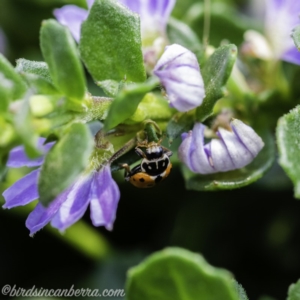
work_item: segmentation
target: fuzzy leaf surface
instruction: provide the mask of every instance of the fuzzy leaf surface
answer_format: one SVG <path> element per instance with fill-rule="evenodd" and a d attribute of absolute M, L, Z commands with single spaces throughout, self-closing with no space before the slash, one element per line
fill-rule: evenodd
<path fill-rule="evenodd" d="M 294 185 L 294 196 L 300 200 L 300 167 L 299 163 L 300 143 L 299 130 L 300 132 L 300 106 L 297 107 L 279 119 L 276 131 L 278 150 L 279 148 L 279 163 L 282 167 L 288 176 L 292 181 Z"/>
<path fill-rule="evenodd" d="M 38 189 L 40 197 L 40 202 L 45 206 L 49 205 L 56 197 L 73 183 L 79 175 L 87 166 L 88 162 L 93 146 L 93 139 L 87 125 L 80 123 L 73 123 L 69 128 L 67 133 L 53 146 L 46 156 L 41 171 L 39 178 Z"/>
<path fill-rule="evenodd" d="M 13 100 L 19 99 L 20 98 L 25 94 L 26 88 L 26 84 L 24 80 L 21 77 L 15 70 L 14 68 L 6 58 L 0 53 L 0 73 L 2 73 L 4 78 L 12 83 L 12 87 L 8 88 L 12 90 L 11 92 L 11 96 Z M 3 83 L 2 86 L 3 88 Z"/>
<path fill-rule="evenodd" d="M 140 30 L 140 21 L 138 15 L 130 11 L 115 0 L 108 1 L 106 0 L 96 0 L 90 11 L 88 18 L 82 25 L 81 29 L 80 50 L 81 56 L 88 70 L 96 82 L 102 81 L 113 80 L 119 82 L 125 78 L 129 81 L 136 82 L 142 82 L 146 79 L 146 75 L 144 66 Z"/>
<path fill-rule="evenodd" d="M 234 44 L 230 44 L 219 47 L 210 57 L 206 63 L 201 71 L 203 77 L 206 95 L 201 106 L 198 107 L 196 111 L 196 118 L 199 122 L 203 122 L 206 119 L 211 115 L 212 115 L 214 106 L 217 101 L 224 96 L 224 87 L 230 75 L 237 56 L 237 48 Z"/>
<path fill-rule="evenodd" d="M 60 24 L 54 20 L 50 19 L 42 22 L 40 34 L 40 41 L 42 53 L 46 62 L 48 65 L 50 74 L 54 84 L 57 89 L 64 93 L 67 97 L 79 100 L 83 99 L 85 94 L 86 86 L 84 72 L 82 64 L 81 64 L 75 42 L 68 28 Z"/>

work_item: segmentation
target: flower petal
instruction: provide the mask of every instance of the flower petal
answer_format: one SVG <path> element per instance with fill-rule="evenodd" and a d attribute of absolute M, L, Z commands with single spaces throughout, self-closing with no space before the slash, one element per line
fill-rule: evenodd
<path fill-rule="evenodd" d="M 281 57 L 282 60 L 288 62 L 295 64 L 300 65 L 300 52 L 296 47 L 294 44 L 293 47 L 284 52 L 282 56 Z"/>
<path fill-rule="evenodd" d="M 173 45 L 166 47 L 165 51 L 159 60 L 154 69 L 153 73 L 158 76 L 161 82 L 164 86 L 167 92 L 170 105 L 180 111 L 184 112 L 193 109 L 201 104 L 205 96 L 204 85 L 197 59 L 193 53 L 187 49 L 174 43 Z"/>
<path fill-rule="evenodd" d="M 74 38 L 78 43 L 80 39 L 80 31 L 82 22 L 86 19 L 88 15 L 88 11 L 75 5 L 65 5 L 59 9 L 55 9 L 53 13 L 57 20 L 63 25 L 67 26 L 71 32 Z"/>
<path fill-rule="evenodd" d="M 188 168 L 192 170 L 191 157 L 191 153 L 193 150 L 192 145 L 193 147 L 192 138 L 192 131 L 188 132 L 190 133 L 184 133 L 181 135 L 182 141 L 182 142 L 178 149 L 178 156 L 180 160 L 181 161 L 185 163 Z"/>
<path fill-rule="evenodd" d="M 8 168 L 9 167 L 16 168 L 27 166 L 28 167 L 34 167 L 42 165 L 42 164 L 44 160 L 44 155 L 41 156 L 35 159 L 32 159 L 28 158 L 27 154 L 26 154 L 24 146 L 17 146 L 10 151 L 9 156 L 7 163 Z M 46 139 L 40 137 L 38 140 L 38 144 L 37 146 L 38 150 L 44 154 L 46 154 L 51 148 L 55 143 L 55 142 L 48 143 L 44 145 L 44 143 Z"/>
<path fill-rule="evenodd" d="M 89 9 L 91 8 L 95 0 L 87 0 L 87 4 Z"/>
<path fill-rule="evenodd" d="M 63 203 L 66 199 L 71 187 L 65 191 L 58 196 L 55 200 L 50 203 L 48 207 L 44 207 L 42 204 L 38 203 L 35 208 L 29 215 L 26 221 L 26 227 L 30 230 L 30 234 L 31 236 L 46 225 L 54 216 Z"/>
<path fill-rule="evenodd" d="M 22 178 L 16 182 L 14 184 L 4 191 L 3 196 L 6 202 L 3 206 L 3 208 L 9 208 L 9 209 L 13 207 L 26 205 L 39 197 L 37 185 L 40 169 L 36 169 Z"/>
<path fill-rule="evenodd" d="M 262 140 L 251 127 L 245 124 L 239 120 L 238 119 L 234 119 L 230 124 L 232 129 L 243 145 L 245 145 L 250 153 L 251 153 L 253 157 L 257 156 L 257 155 L 264 146 L 264 142 Z"/>
<path fill-rule="evenodd" d="M 205 127 L 204 125 L 200 123 L 196 123 L 194 126 L 192 133 L 193 141 L 194 145 L 194 149 L 191 154 L 191 157 L 192 171 L 197 173 L 204 174 L 214 173 L 215 171 L 209 161 L 209 157 L 207 153 L 204 148 L 204 133 Z"/>
<path fill-rule="evenodd" d="M 149 33 L 149 31 L 154 32 L 158 32 L 163 35 L 165 34 L 166 26 L 168 20 L 172 10 L 175 4 L 176 0 L 141 0 L 137 1 L 127 0 L 118 0 L 123 4 L 133 11 L 140 15 L 141 23 L 142 35 Z M 145 38 L 145 36 L 142 37 Z"/>
<path fill-rule="evenodd" d="M 100 172 L 95 172 L 94 179 L 92 183 L 91 190 L 89 197 L 91 205 L 90 204 L 91 218 L 92 222 L 94 226 L 105 226 L 107 230 L 112 230 L 114 221 L 116 217 L 116 212 L 118 204 L 120 197 L 120 192 L 118 187 L 111 175 L 110 165 L 106 165 Z"/>
<path fill-rule="evenodd" d="M 51 222 L 52 226 L 62 231 L 76 222 L 83 216 L 88 206 L 89 202 L 89 195 L 93 177 L 89 174 L 88 176 L 81 176 L 69 190 L 66 196 L 64 201 L 58 211 L 53 218 Z"/>
<path fill-rule="evenodd" d="M 224 172 L 235 169 L 235 166 L 231 158 L 228 154 L 227 148 L 226 147 L 222 140 L 218 139 L 214 139 L 208 144 L 210 145 L 211 159 L 211 160 L 213 164 L 214 172 Z"/>
<path fill-rule="evenodd" d="M 200 123 L 195 124 L 191 135 L 190 133 L 183 136 L 183 141 L 179 148 L 178 153 L 179 159 L 186 164 L 191 171 L 201 174 L 209 174 L 219 172 L 224 172 L 241 168 L 249 164 L 257 155 L 264 146 L 262 139 L 257 135 L 253 129 L 235 118 L 230 124 L 232 131 L 227 130 L 221 127 L 216 132 L 220 139 L 212 139 L 209 143 L 204 145 L 204 132 L 205 126 Z"/>
<path fill-rule="evenodd" d="M 293 50 L 295 46 L 291 37 L 291 33 L 293 28 L 297 26 L 300 22 L 299 16 L 300 12 L 300 1 L 290 0 L 267 0 L 266 3 L 265 28 L 265 33 L 271 44 L 274 52 L 275 58 L 285 60 L 294 63 L 293 56 L 289 57 L 288 53 Z M 298 63 L 298 60 L 295 62 Z M 291 58 L 292 60 L 288 59 Z"/>
<path fill-rule="evenodd" d="M 228 159 L 231 159 L 234 167 L 233 169 L 237 169 L 243 167 L 251 162 L 254 158 L 252 154 L 238 138 L 234 133 L 229 131 L 222 128 L 218 128 L 218 134 L 227 148 L 227 155 Z M 221 171 L 223 170 L 219 170 L 217 171 Z"/>

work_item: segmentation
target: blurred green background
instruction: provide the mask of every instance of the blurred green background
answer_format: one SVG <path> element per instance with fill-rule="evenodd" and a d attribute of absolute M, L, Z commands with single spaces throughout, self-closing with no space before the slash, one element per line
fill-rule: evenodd
<path fill-rule="evenodd" d="M 250 299 L 257 299 L 264 294 L 279 299 L 285 299 L 288 286 L 300 278 L 300 203 L 293 198 L 292 185 L 276 163 L 265 177 L 254 184 L 243 189 L 223 192 L 193 192 L 185 190 L 180 170 L 176 168 L 167 180 L 157 187 L 146 191 L 137 189 L 124 182 L 121 173 L 115 174 L 120 187 L 121 195 L 114 230 L 109 232 L 102 228 L 92 228 L 88 211 L 82 220 L 62 234 L 48 226 L 31 238 L 25 226 L 25 220 L 32 207 L 18 208 L 10 210 L 0 210 L 0 289 L 4 284 L 25 288 L 37 287 L 50 288 L 68 288 L 74 284 L 75 288 L 96 288 L 100 289 L 123 288 L 128 268 L 137 264 L 144 258 L 151 253 L 169 246 L 179 246 L 202 254 L 210 264 L 230 270 L 245 289 Z M 42 60 L 38 42 L 40 24 L 43 19 L 51 18 L 53 9 L 68 3 L 75 3 L 84 6 L 84 0 L 0 0 L 0 25 L 5 33 L 7 41 L 5 54 L 12 63 L 18 58 Z M 250 6 L 242 1 L 235 1 L 213 1 L 215 5 L 223 5 L 224 9 L 247 13 Z M 191 12 L 190 7 L 196 4 L 191 0 L 177 1 L 173 16 L 184 19 Z M 25 169 L 19 170 L 10 170 L 6 175 L 4 183 L 0 185 L 2 191 L 29 170 Z M 217 32 L 223 21 L 231 28 L 229 21 L 212 18 L 211 28 Z M 238 45 L 242 41 L 243 21 L 232 38 Z M 221 34 L 212 35 L 212 43 L 219 45 Z M 251 23 L 250 15 L 246 16 L 241 14 L 240 19 Z M 198 26 L 196 21 L 194 30 Z M 201 35 L 201 29 L 197 32 Z"/>

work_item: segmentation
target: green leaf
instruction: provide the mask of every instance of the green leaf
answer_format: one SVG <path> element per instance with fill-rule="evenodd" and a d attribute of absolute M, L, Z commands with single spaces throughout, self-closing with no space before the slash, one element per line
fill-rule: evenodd
<path fill-rule="evenodd" d="M 85 99 L 85 105 L 88 109 L 84 112 L 80 113 L 76 115 L 76 120 L 87 123 L 88 122 L 90 122 L 94 120 L 104 120 L 106 117 L 113 100 L 112 98 L 104 97 L 91 96 L 91 97 Z"/>
<path fill-rule="evenodd" d="M 126 289 L 126 295 L 128 300 L 193 300 L 197 299 L 214 300 L 238 300 L 237 294 L 232 279 L 232 275 L 226 270 L 215 268 L 208 264 L 201 255 L 193 253 L 183 249 L 177 248 L 169 248 L 152 255 L 138 266 L 131 269 L 128 274 Z"/>
<path fill-rule="evenodd" d="M 21 107 L 18 109 L 14 119 L 15 130 L 21 139 L 25 147 L 26 154 L 31 158 L 35 158 L 41 154 L 37 147 L 38 136 L 36 132 L 36 129 L 33 124 L 32 119 L 32 114 L 30 110 L 30 98 L 33 94 L 32 90 L 28 90 L 24 98 L 21 103 Z"/>
<path fill-rule="evenodd" d="M 17 65 L 15 69 L 19 73 L 20 73 L 30 86 L 34 88 L 36 92 L 41 94 L 52 95 L 61 94 L 55 87 L 51 78 L 49 69 L 47 63 L 44 62 L 32 61 L 24 59 L 17 59 Z"/>
<path fill-rule="evenodd" d="M 203 77 L 206 95 L 201 106 L 197 108 L 196 113 L 196 119 L 200 122 L 202 122 L 210 116 L 213 112 L 213 108 L 215 104 L 218 100 L 224 96 L 224 87 L 230 75 L 237 56 L 237 46 L 230 44 L 219 47 L 212 55 L 211 55 L 201 72 Z"/>
<path fill-rule="evenodd" d="M 276 131 L 277 143 L 279 151 L 279 163 L 282 167 L 288 176 L 292 181 L 294 185 L 294 196 L 300 200 L 300 167 L 299 162 L 300 140 L 299 134 L 300 126 L 300 106 L 297 107 L 279 119 Z"/>
<path fill-rule="evenodd" d="M 109 96 L 110 97 L 115 97 L 117 95 L 119 88 L 119 83 L 117 81 L 111 80 L 105 80 L 103 81 L 99 81 L 95 83 L 100 87 L 101 87 L 105 94 Z"/>
<path fill-rule="evenodd" d="M 190 130 L 194 122 L 194 117 L 192 113 L 188 112 L 183 113 L 179 112 L 177 112 L 168 123 L 166 131 L 167 135 L 169 139 L 169 143 L 172 143 L 174 139 L 176 139 L 181 133 L 186 132 Z"/>
<path fill-rule="evenodd" d="M 264 148 L 260 152 L 258 155 L 250 164 L 243 168 L 236 170 L 225 172 L 206 175 L 196 174 L 190 171 L 187 167 L 183 166 L 182 169 L 186 187 L 188 190 L 205 191 L 228 190 L 239 188 L 250 184 L 256 181 L 263 176 L 263 175 L 272 165 L 274 160 L 275 152 L 275 147 L 273 139 L 270 134 L 265 132 L 266 133 L 258 133 L 262 138 L 265 144 Z"/>
<path fill-rule="evenodd" d="M 62 93 L 57 90 L 54 85 L 42 77 L 39 76 L 34 74 L 27 73 L 23 73 L 22 75 L 29 85 L 29 86 L 33 88 L 37 94 L 52 95 L 61 95 Z"/>
<path fill-rule="evenodd" d="M 80 123 L 73 123 L 68 129 L 68 131 L 55 145 L 48 153 L 45 158 L 45 162 L 42 166 L 41 172 L 39 178 L 38 189 L 40 197 L 40 202 L 45 206 L 49 205 L 50 202 L 73 183 L 80 174 L 87 166 L 88 162 L 93 146 L 93 139 L 87 125 Z"/>
<path fill-rule="evenodd" d="M 108 113 L 108 115 L 105 121 L 105 130 L 108 130 L 116 126 L 124 121 L 130 117 L 134 114 L 139 104 L 142 100 L 145 95 L 153 89 L 159 84 L 158 79 L 154 77 L 150 77 L 146 82 L 134 84 L 134 83 L 126 85 L 123 88 L 116 97 L 112 103 Z"/>
<path fill-rule="evenodd" d="M 8 154 L 6 150 L 2 148 L 2 150 L 0 147 L 0 184 L 5 177 L 7 172 L 7 168 L 6 164 L 8 156 Z M 3 146 L 2 144 L 1 146 Z"/>
<path fill-rule="evenodd" d="M 60 99 L 60 97 L 59 96 L 41 95 L 34 95 L 32 96 L 31 96 L 29 101 L 30 107 L 31 112 L 34 117 L 42 117 L 48 115 L 54 111 L 58 105 L 57 104 Z"/>
<path fill-rule="evenodd" d="M 238 299 L 241 300 L 249 300 L 249 298 L 247 296 L 246 292 L 242 286 L 242 285 L 238 283 L 238 282 L 234 280 L 234 284 L 238 295 Z"/>
<path fill-rule="evenodd" d="M 5 116 L 0 116 L 0 126 L 1 130 L 0 139 L 0 182 L 1 180 L 1 165 L 6 165 L 6 157 L 9 151 L 8 150 L 9 146 L 13 143 L 16 138 L 15 130 L 13 124 L 12 124 L 6 120 L 6 116 L 4 115 Z"/>
<path fill-rule="evenodd" d="M 67 27 L 63 26 L 56 21 L 49 19 L 51 20 L 43 21 L 40 33 L 41 48 L 44 58 L 48 65 L 51 76 L 55 86 L 68 97 L 71 98 L 81 100 L 85 94 L 85 79 L 83 67 L 79 59 L 75 42 L 70 32 Z"/>
<path fill-rule="evenodd" d="M 291 284 L 289 287 L 288 292 L 288 296 L 287 300 L 299 300 L 300 298 L 300 280 L 298 280 L 295 284 Z"/>
<path fill-rule="evenodd" d="M 12 98 L 13 100 L 21 98 L 24 94 L 26 90 L 26 85 L 25 83 L 19 74 L 15 71 L 13 67 L 5 57 L 0 53 L 0 73 L 2 73 L 6 80 L 10 80 L 13 84 L 12 91 Z M 4 84 L 3 82 L 2 85 Z"/>
<path fill-rule="evenodd" d="M 16 61 L 17 63 L 15 70 L 19 73 L 25 73 L 34 74 L 42 78 L 50 83 L 52 83 L 52 81 L 49 70 L 48 65 L 44 62 L 32 61 L 21 58 Z"/>
<path fill-rule="evenodd" d="M 296 46 L 299 51 L 300 51 L 300 25 L 297 26 L 297 27 L 293 29 L 292 36 L 293 39 Z"/>
<path fill-rule="evenodd" d="M 9 104 L 13 97 L 13 93 L 14 83 L 10 80 L 5 77 L 3 73 L 0 72 L 0 113 L 2 112 L 6 112 L 8 108 Z"/>
<path fill-rule="evenodd" d="M 132 116 L 124 122 L 124 124 L 133 125 L 141 122 L 147 119 L 155 120 L 157 122 L 166 122 L 170 120 L 176 111 L 175 109 L 170 107 L 169 103 L 166 101 L 165 97 L 163 97 L 161 93 L 150 92 L 145 95 Z"/>
<path fill-rule="evenodd" d="M 125 79 L 135 82 L 144 82 L 146 75 L 143 60 L 141 39 L 140 32 L 140 21 L 138 15 L 130 11 L 114 0 L 96 0 L 90 11 L 88 18 L 82 25 L 81 32 L 81 39 L 79 44 L 81 56 L 85 64 L 95 81 L 114 80 L 118 82 Z"/>
<path fill-rule="evenodd" d="M 170 44 L 172 44 L 176 43 L 181 45 L 187 48 L 193 52 L 195 52 L 193 53 L 202 52 L 202 46 L 200 41 L 195 33 L 189 26 L 182 22 L 171 17 L 168 22 L 167 29 L 167 33 Z"/>

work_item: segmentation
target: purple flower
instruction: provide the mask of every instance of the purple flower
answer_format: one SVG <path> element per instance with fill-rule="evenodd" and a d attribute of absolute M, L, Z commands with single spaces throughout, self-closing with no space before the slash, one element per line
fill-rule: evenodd
<path fill-rule="evenodd" d="M 204 85 L 199 66 L 196 56 L 189 50 L 177 44 L 175 44 L 166 47 L 165 51 L 157 63 L 153 71 L 153 72 L 160 80 L 163 86 L 165 87 L 170 105 L 180 111 L 184 112 L 192 109 L 202 104 L 205 94 Z"/>
<path fill-rule="evenodd" d="M 30 213 L 26 221 L 26 226 L 30 231 L 31 236 L 51 221 L 52 226 L 62 231 L 76 222 L 82 217 L 90 203 L 90 213 L 92 222 L 94 226 L 105 226 L 109 231 L 113 228 L 118 202 L 120 197 L 120 193 L 117 185 L 112 178 L 109 163 L 99 171 L 95 170 L 87 174 L 83 174 L 67 189 L 63 192 L 47 207 L 45 207 L 38 203 L 34 210 Z M 10 187 L 2 194 L 5 200 L 4 208 L 10 208 L 25 205 L 33 201 L 39 197 L 37 185 L 40 167 L 25 176 Z M 15 167 L 28 166 L 40 166 L 43 162 L 44 156 L 34 160 L 27 159 L 23 147 L 17 147 L 11 151 L 7 166 Z M 45 145 L 45 152 L 49 150 L 51 146 Z M 42 143 L 42 139 L 38 142 Z"/>
<path fill-rule="evenodd" d="M 88 16 L 88 10 L 86 10 L 75 5 L 66 5 L 62 7 L 53 11 L 53 13 L 57 20 L 63 25 L 67 26 L 71 32 L 74 38 L 78 43 L 80 39 L 80 31 L 82 22 L 85 21 Z M 89 9 L 90 8 L 94 2 L 94 0 L 88 0 L 87 2 L 88 4 Z"/>
<path fill-rule="evenodd" d="M 130 10 L 140 15 L 141 25 L 141 30 L 144 59 L 148 69 L 152 69 L 167 43 L 166 30 L 167 21 L 175 4 L 176 0 L 120 0 L 118 1 Z M 88 17 L 88 11 L 73 5 L 66 5 L 59 9 L 54 9 L 54 15 L 59 22 L 69 28 L 76 41 L 79 42 L 80 38 L 80 33 L 81 23 Z M 89 9 L 93 4 L 94 0 L 88 0 Z"/>
<path fill-rule="evenodd" d="M 257 155 L 264 146 L 262 139 L 257 135 L 253 129 L 237 119 L 233 119 L 230 123 L 231 131 L 225 129 L 220 126 L 216 133 L 219 138 L 212 139 L 209 143 L 205 144 L 204 141 L 204 134 L 205 126 L 200 123 L 195 123 L 193 130 L 182 135 L 183 140 L 179 148 L 178 157 L 193 173 L 208 174 L 228 171 L 241 168 L 249 164 Z"/>
<path fill-rule="evenodd" d="M 244 51 L 262 59 L 271 59 L 282 60 L 296 64 L 300 64 L 300 53 L 297 49 L 291 37 L 292 30 L 298 25 L 300 24 L 299 13 L 300 15 L 300 1 L 290 0 L 266 0 L 265 13 L 264 35 L 252 30 L 245 33 L 245 38 L 246 42 L 243 48 Z"/>
<path fill-rule="evenodd" d="M 158 34 L 165 35 L 167 21 L 174 6 L 176 0 L 135 0 L 137 1 L 129 0 L 119 0 L 119 2 L 134 12 L 140 15 L 141 21 L 141 28 L 143 39 L 146 39 L 153 36 Z M 76 41 L 78 42 L 80 37 L 80 27 L 82 22 L 86 19 L 88 15 L 88 11 L 79 7 L 75 5 L 66 5 L 61 8 L 54 10 L 54 15 L 60 23 L 68 27 L 72 33 Z M 88 0 L 88 4 L 89 8 L 94 4 L 94 0 Z"/>
<path fill-rule="evenodd" d="M 118 0 L 123 4 L 131 10 L 136 13 L 140 15 L 141 23 L 141 28 L 143 39 L 151 38 L 152 37 L 165 36 L 166 32 L 166 28 L 167 22 L 175 4 L 176 0 L 135 0 L 137 1 L 129 0 Z"/>

